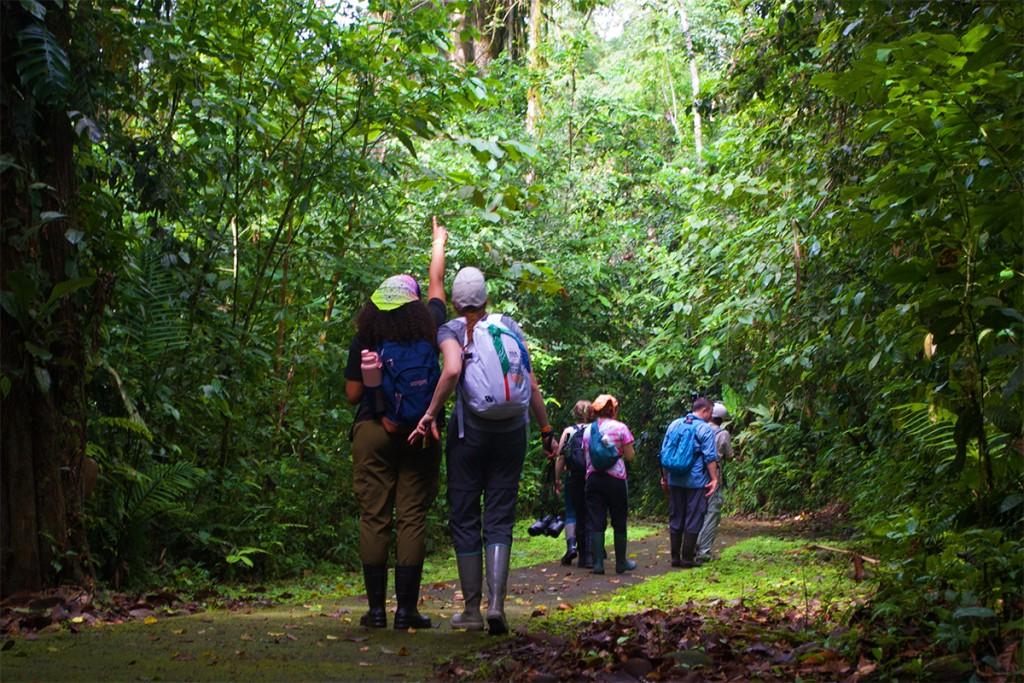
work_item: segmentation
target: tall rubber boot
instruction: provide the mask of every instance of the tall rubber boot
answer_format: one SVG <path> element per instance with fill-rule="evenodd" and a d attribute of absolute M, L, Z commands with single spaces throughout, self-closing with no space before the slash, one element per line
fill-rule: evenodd
<path fill-rule="evenodd" d="M 486 616 L 489 635 L 505 635 L 509 629 L 504 610 L 504 602 L 507 590 L 507 583 L 509 571 L 510 546 L 495 544 L 487 547 L 486 558 L 487 562 L 486 571 L 486 577 L 488 588 L 488 607 Z"/>
<path fill-rule="evenodd" d="M 431 628 L 432 624 L 430 618 L 419 613 L 418 606 L 422 573 L 422 564 L 410 566 L 395 566 L 395 583 L 397 607 L 394 619 L 394 629 L 399 630 L 406 630 L 410 628 L 421 629 Z"/>
<path fill-rule="evenodd" d="M 682 537 L 680 563 L 681 568 L 692 568 L 696 566 L 695 555 L 698 534 L 694 533 L 687 533 L 683 532 Z"/>
<path fill-rule="evenodd" d="M 593 568 L 594 563 L 593 554 L 593 542 L 589 531 L 585 531 L 577 534 L 579 541 L 579 552 L 578 567 L 588 569 Z"/>
<path fill-rule="evenodd" d="M 561 566 L 571 566 L 573 561 L 578 555 L 578 542 L 576 536 L 576 523 L 567 523 L 565 527 L 566 535 L 566 552 L 561 559 Z"/>
<path fill-rule="evenodd" d="M 387 583 L 387 565 L 367 565 L 363 564 L 364 583 L 369 607 L 368 612 L 360 618 L 360 625 L 371 628 L 387 628 L 385 607 Z"/>
<path fill-rule="evenodd" d="M 670 529 L 671 557 L 671 567 L 681 567 L 682 565 L 681 556 L 682 532 L 677 532 Z"/>
<path fill-rule="evenodd" d="M 604 565 L 605 554 L 604 539 L 604 531 L 595 531 L 590 534 L 592 548 L 591 549 L 593 556 L 593 567 L 590 573 L 597 574 L 605 574 Z"/>
<path fill-rule="evenodd" d="M 616 556 L 616 573 L 619 574 L 636 569 L 636 562 L 628 558 L 626 550 L 628 537 L 626 532 L 614 532 L 614 545 Z"/>
<path fill-rule="evenodd" d="M 465 605 L 464 610 L 452 617 L 451 624 L 452 628 L 468 630 L 483 630 L 484 624 L 480 609 L 482 594 L 482 554 L 456 556 L 459 577 Z"/>

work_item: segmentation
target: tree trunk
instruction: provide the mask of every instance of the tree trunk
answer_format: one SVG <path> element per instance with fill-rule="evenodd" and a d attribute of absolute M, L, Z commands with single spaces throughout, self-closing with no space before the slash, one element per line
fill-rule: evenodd
<path fill-rule="evenodd" d="M 82 514 L 81 470 L 86 438 L 85 347 L 91 303 L 77 305 L 74 293 L 60 297 L 52 314 L 41 312 L 54 286 L 78 271 L 77 251 L 64 235 L 69 228 L 76 227 L 74 201 L 77 189 L 73 156 L 75 142 L 65 103 L 51 100 L 47 104 L 31 99 L 30 88 L 7 85 L 21 82 L 16 70 L 19 31 L 35 21 L 18 3 L 0 3 L 2 74 L 5 85 L 0 100 L 0 145 L 18 166 L 0 174 L 1 222 L 0 281 L 3 290 L 19 292 L 30 299 L 27 305 L 0 310 L 2 372 L 0 462 L 0 595 L 43 588 L 63 579 L 84 580 L 87 549 Z M 45 23 L 57 46 L 68 52 L 71 25 L 67 7 L 47 2 Z M 42 224 L 33 207 L 34 200 L 40 212 L 60 212 L 64 217 Z M 31 189 L 30 184 L 44 182 L 53 189 Z"/>
<path fill-rule="evenodd" d="M 527 92 L 526 132 L 532 136 L 538 135 L 538 128 L 541 115 L 541 107 L 539 81 L 543 65 L 540 50 L 543 19 L 542 5 L 541 0 L 530 0 L 529 28 L 528 37 L 529 45 L 528 66 L 531 82 Z"/>
<path fill-rule="evenodd" d="M 695 149 L 698 163 L 702 162 L 702 151 L 703 147 L 701 117 L 699 109 L 699 98 L 700 88 L 695 51 L 694 50 L 685 4 L 685 0 L 679 0 L 680 19 L 688 54 L 691 75 L 692 97 L 692 106 L 694 126 Z"/>

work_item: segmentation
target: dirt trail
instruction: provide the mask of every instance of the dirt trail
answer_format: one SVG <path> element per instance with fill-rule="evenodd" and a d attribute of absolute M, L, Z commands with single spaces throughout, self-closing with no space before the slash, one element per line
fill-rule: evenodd
<path fill-rule="evenodd" d="M 0 655 L 0 678 L 5 681 L 189 681 L 431 680 L 435 666 L 453 655 L 479 650 L 496 641 L 485 634 L 452 631 L 447 621 L 460 606 L 457 580 L 424 585 L 422 611 L 431 616 L 440 627 L 416 632 L 364 629 L 357 623 L 366 606 L 361 596 L 321 605 L 297 605 L 240 612 L 217 611 L 160 620 L 150 625 L 139 623 L 90 629 L 77 634 L 63 633 L 41 635 L 34 641 L 19 639 Z M 575 567 L 562 567 L 557 561 L 511 571 L 506 610 L 513 629 L 525 625 L 537 609 L 551 613 L 673 570 L 670 566 L 667 536 L 661 535 L 630 542 L 628 552 L 637 562 L 638 570 L 621 575 L 614 574 L 614 560 L 605 564 L 610 573 L 600 576 Z M 717 549 L 751 536 L 778 531 L 775 524 L 743 520 L 725 520 L 720 531 Z"/>

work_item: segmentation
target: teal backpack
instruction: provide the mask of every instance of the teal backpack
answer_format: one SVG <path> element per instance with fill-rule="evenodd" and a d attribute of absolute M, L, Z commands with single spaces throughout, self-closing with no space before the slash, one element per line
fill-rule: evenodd
<path fill-rule="evenodd" d="M 690 472 L 700 454 L 696 442 L 696 426 L 692 415 L 687 415 L 682 421 L 680 427 L 674 431 L 670 428 L 663 442 L 660 454 L 660 463 L 663 468 L 673 474 L 684 476 Z"/>
<path fill-rule="evenodd" d="M 605 471 L 612 468 L 620 457 L 617 449 L 614 444 L 606 442 L 601 434 L 598 419 L 591 424 L 589 447 L 589 452 L 591 464 L 596 471 Z"/>

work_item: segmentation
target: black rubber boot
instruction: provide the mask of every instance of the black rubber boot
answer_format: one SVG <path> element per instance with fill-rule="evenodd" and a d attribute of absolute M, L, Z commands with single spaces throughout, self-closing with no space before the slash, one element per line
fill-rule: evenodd
<path fill-rule="evenodd" d="M 566 552 L 561 559 L 561 566 L 571 566 L 573 561 L 578 555 L 578 545 L 575 537 L 566 537 Z"/>
<path fill-rule="evenodd" d="M 508 633 L 509 629 L 504 610 L 504 602 L 507 590 L 507 583 L 509 571 L 510 546 L 496 544 L 487 547 L 486 556 L 487 560 L 486 577 L 488 588 L 488 607 L 486 617 L 489 635 L 503 635 Z"/>
<path fill-rule="evenodd" d="M 369 608 L 368 612 L 360 618 L 360 625 L 371 628 L 386 628 L 387 625 L 385 607 L 387 583 L 387 567 L 383 565 L 363 565 L 364 584 Z"/>
<path fill-rule="evenodd" d="M 628 537 L 626 532 L 614 532 L 614 545 L 616 556 L 616 573 L 619 574 L 636 569 L 636 562 L 628 558 L 626 550 Z"/>
<path fill-rule="evenodd" d="M 579 546 L 579 552 L 578 567 L 589 569 L 593 567 L 593 545 L 591 535 L 589 531 L 580 532 L 578 528 L 577 535 Z"/>
<path fill-rule="evenodd" d="M 681 555 L 682 533 L 670 530 L 671 556 L 671 567 L 678 567 L 682 566 Z"/>
<path fill-rule="evenodd" d="M 695 559 L 695 554 L 698 534 L 684 532 L 682 536 L 680 560 L 681 558 L 680 566 L 683 568 L 692 568 L 697 566 Z"/>
<path fill-rule="evenodd" d="M 604 565 L 605 554 L 604 541 L 604 532 L 595 531 L 591 533 L 591 538 L 593 558 L 593 567 L 590 573 L 597 574 L 605 574 Z"/>
<path fill-rule="evenodd" d="M 450 622 L 453 629 L 476 630 L 483 630 L 484 624 L 480 609 L 482 594 L 483 568 L 482 554 L 456 556 L 459 578 L 465 606 L 463 611 L 453 616 Z"/>
<path fill-rule="evenodd" d="M 430 618 L 418 612 L 418 607 L 422 570 L 422 565 L 412 566 L 395 566 L 395 583 L 397 607 L 394 619 L 394 629 L 399 630 L 406 630 L 410 628 L 421 629 L 429 629 L 432 625 Z"/>

